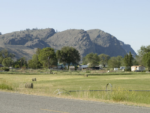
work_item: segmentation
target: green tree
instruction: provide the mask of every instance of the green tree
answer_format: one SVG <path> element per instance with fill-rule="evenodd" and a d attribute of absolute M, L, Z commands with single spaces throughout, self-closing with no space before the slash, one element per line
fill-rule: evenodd
<path fill-rule="evenodd" d="M 133 60 L 133 65 L 139 65 L 139 63 L 135 57 Z"/>
<path fill-rule="evenodd" d="M 133 65 L 133 61 L 134 59 L 130 51 L 128 55 L 127 53 L 124 58 L 124 63 L 126 67 L 127 70 L 130 71 L 131 71 L 131 66 Z"/>
<path fill-rule="evenodd" d="M 142 60 L 144 63 L 148 68 L 149 71 L 150 69 L 150 52 L 149 52 L 145 54 L 144 55 Z"/>
<path fill-rule="evenodd" d="M 57 60 L 55 52 L 53 48 L 47 47 L 45 49 L 44 47 L 41 51 L 40 49 L 40 55 L 39 53 L 38 58 L 40 62 L 43 66 L 44 67 L 49 67 L 53 65 L 57 65 Z"/>
<path fill-rule="evenodd" d="M 36 67 L 34 64 L 34 63 L 31 58 L 28 62 L 28 67 L 31 68 L 35 69 Z"/>
<path fill-rule="evenodd" d="M 138 50 L 138 54 L 135 58 L 135 60 L 139 63 L 137 64 L 144 65 L 144 63 L 142 59 L 143 59 L 144 54 L 148 53 L 149 51 L 150 53 L 150 45 L 148 46 L 141 46 L 140 50 Z"/>
<path fill-rule="evenodd" d="M 6 67 L 8 67 L 12 66 L 13 62 L 14 61 L 10 58 L 12 57 L 6 57 L 8 58 L 4 58 L 2 62 L 2 65 Z"/>
<path fill-rule="evenodd" d="M 17 68 L 26 67 L 27 67 L 27 62 L 25 57 L 23 57 L 19 59 L 13 63 L 13 67 Z"/>
<path fill-rule="evenodd" d="M 3 58 L 1 55 L 0 60 L 0 64 L 2 64 Z"/>
<path fill-rule="evenodd" d="M 20 67 L 27 67 L 27 61 L 25 57 L 23 57 L 19 59 L 18 60 L 20 64 Z"/>
<path fill-rule="evenodd" d="M 64 64 L 65 66 L 67 63 L 68 66 L 68 70 L 71 63 L 73 64 L 77 64 L 80 60 L 80 55 L 77 49 L 76 49 L 72 47 L 70 47 L 66 46 L 61 49 L 62 50 L 57 50 L 56 54 L 57 58 L 59 61 L 59 62 Z"/>
<path fill-rule="evenodd" d="M 39 61 L 37 53 L 36 55 L 35 53 L 32 57 L 32 59 L 28 61 L 28 67 L 35 69 L 43 67 L 42 66 L 42 65 Z"/>
<path fill-rule="evenodd" d="M 122 60 L 123 60 L 122 56 L 119 56 L 115 57 L 111 57 L 108 62 L 108 67 L 113 68 L 119 68 L 122 64 Z"/>
<path fill-rule="evenodd" d="M 95 53 L 90 53 L 86 55 L 84 59 L 85 60 L 86 60 L 89 65 L 89 67 L 93 67 L 99 65 L 99 58 L 97 54 L 96 53 L 94 54 Z"/>
<path fill-rule="evenodd" d="M 41 48 L 37 48 L 36 53 L 38 55 L 39 55 L 41 50 L 43 50 Z"/>
<path fill-rule="evenodd" d="M 108 63 L 109 58 L 110 60 L 110 56 L 105 54 L 100 54 L 99 56 L 100 64 L 104 65 L 102 66 L 105 67 Z"/>
<path fill-rule="evenodd" d="M 87 65 L 88 63 L 87 58 L 86 60 L 86 56 L 82 58 L 82 63 L 83 65 Z"/>

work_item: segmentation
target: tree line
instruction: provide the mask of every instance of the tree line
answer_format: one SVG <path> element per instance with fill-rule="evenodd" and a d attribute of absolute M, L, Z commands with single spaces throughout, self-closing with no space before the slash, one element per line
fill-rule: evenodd
<path fill-rule="evenodd" d="M 139 51 L 138 49 L 138 53 L 134 58 L 131 53 L 132 52 L 127 53 L 123 58 L 122 56 L 110 57 L 109 55 L 103 54 L 97 55 L 96 53 L 92 53 L 88 54 L 84 57 L 83 58 L 83 64 L 89 64 L 90 67 L 97 66 L 101 64 L 104 68 L 107 64 L 107 67 L 112 68 L 120 68 L 120 66 L 124 66 L 127 68 L 125 69 L 129 71 L 131 70 L 131 66 L 136 65 L 143 65 L 147 67 L 149 71 L 150 69 L 150 45 L 148 46 L 142 46 Z"/>
<path fill-rule="evenodd" d="M 70 64 L 73 64 L 71 65 L 79 64 L 79 62 L 81 59 L 79 52 L 79 51 L 72 47 L 66 47 L 68 46 L 64 47 L 60 50 L 55 51 L 53 48 L 48 47 L 41 49 L 38 48 L 36 52 L 32 57 L 33 58 L 27 61 L 24 57 L 23 57 L 14 61 L 15 55 L 5 50 L 0 51 L 0 64 L 4 65 L 6 67 L 10 67 L 21 68 L 21 67 L 37 69 L 35 68 L 48 68 L 53 67 L 58 65 L 58 62 L 61 63 L 65 64 L 63 65 L 68 65 L 69 68 Z M 110 56 L 105 54 L 101 54 L 97 55 L 96 53 L 90 53 L 86 55 L 86 56 L 82 58 L 82 64 L 85 65 L 89 64 L 89 67 L 99 66 L 100 64 L 104 67 L 106 67 L 106 65 L 110 68 L 119 68 L 120 66 L 124 66 L 129 67 L 129 71 L 132 65 L 142 65 L 146 66 L 150 71 L 150 45 L 148 46 L 142 46 L 139 51 L 138 49 L 138 54 L 134 59 L 133 57 L 131 53 L 131 52 L 127 54 L 123 57 L 122 56 L 110 57 Z"/>
<path fill-rule="evenodd" d="M 127 53 L 123 58 L 122 56 L 110 57 L 110 56 L 106 54 L 102 54 L 98 55 L 95 53 L 90 53 L 86 55 L 83 59 L 83 63 L 84 65 L 88 64 L 89 66 L 90 67 L 97 66 L 101 65 L 102 67 L 106 67 L 106 66 L 110 68 L 119 68 L 121 66 L 129 66 L 133 65 L 134 58 L 133 57 L 131 53 L 131 51 L 128 55 Z"/>
<path fill-rule="evenodd" d="M 52 67 L 57 66 L 58 62 L 65 64 L 63 65 L 68 65 L 68 69 L 71 63 L 72 65 L 77 64 L 78 64 L 80 60 L 80 56 L 79 51 L 72 47 L 64 47 L 60 50 L 55 51 L 53 48 L 47 47 L 42 49 L 38 48 L 36 51 L 36 52 L 29 61 L 25 61 L 27 60 L 23 57 L 15 61 L 13 60 L 15 56 L 15 55 L 10 53 L 6 50 L 4 50 L 0 51 L 0 64 L 1 64 L 6 67 L 8 67 L 23 68 L 21 67 L 28 68 L 26 67 L 35 69 L 38 68 L 48 68 Z"/>

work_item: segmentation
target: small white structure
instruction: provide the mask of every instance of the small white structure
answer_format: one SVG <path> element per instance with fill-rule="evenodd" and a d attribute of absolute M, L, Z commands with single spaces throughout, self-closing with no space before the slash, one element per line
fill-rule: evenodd
<path fill-rule="evenodd" d="M 114 71 L 118 71 L 118 68 L 114 68 Z"/>
<path fill-rule="evenodd" d="M 89 66 L 87 65 L 80 65 L 79 69 L 80 68 L 81 69 L 85 69 Z"/>
<path fill-rule="evenodd" d="M 145 69 L 145 67 L 141 65 L 137 66 L 131 66 L 131 71 L 144 71 Z"/>
<path fill-rule="evenodd" d="M 69 66 L 69 70 L 72 71 L 70 70 L 75 70 L 75 66 Z"/>

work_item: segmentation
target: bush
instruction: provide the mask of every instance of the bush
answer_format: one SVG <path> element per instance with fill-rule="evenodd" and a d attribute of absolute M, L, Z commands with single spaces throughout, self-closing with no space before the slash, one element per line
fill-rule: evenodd
<path fill-rule="evenodd" d="M 15 68 L 20 68 L 19 64 L 17 64 L 16 63 Z"/>
<path fill-rule="evenodd" d="M 9 71 L 9 68 L 5 67 L 2 67 L 1 70 L 5 71 Z"/>

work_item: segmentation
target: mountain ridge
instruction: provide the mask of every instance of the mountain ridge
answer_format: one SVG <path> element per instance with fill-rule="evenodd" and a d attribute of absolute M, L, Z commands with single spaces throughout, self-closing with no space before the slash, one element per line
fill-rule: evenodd
<path fill-rule="evenodd" d="M 17 58 L 25 56 L 29 59 L 30 59 L 35 52 L 35 49 L 38 48 L 51 47 L 55 49 L 56 50 L 60 49 L 64 46 L 70 46 L 75 48 L 80 51 L 81 57 L 83 57 L 87 54 L 92 52 L 95 53 L 100 54 L 102 53 L 107 54 L 111 56 L 119 56 L 117 55 L 123 56 L 131 51 L 134 57 L 136 55 L 135 51 L 131 48 L 131 46 L 119 40 L 114 36 L 101 30 L 97 29 L 93 29 L 85 31 L 86 30 L 80 29 L 71 29 L 59 32 L 54 32 L 56 31 L 52 28 L 48 28 L 44 29 L 27 29 L 23 31 L 18 31 L 10 33 L 0 35 L 0 47 L 10 50 L 11 52 L 16 54 Z"/>

